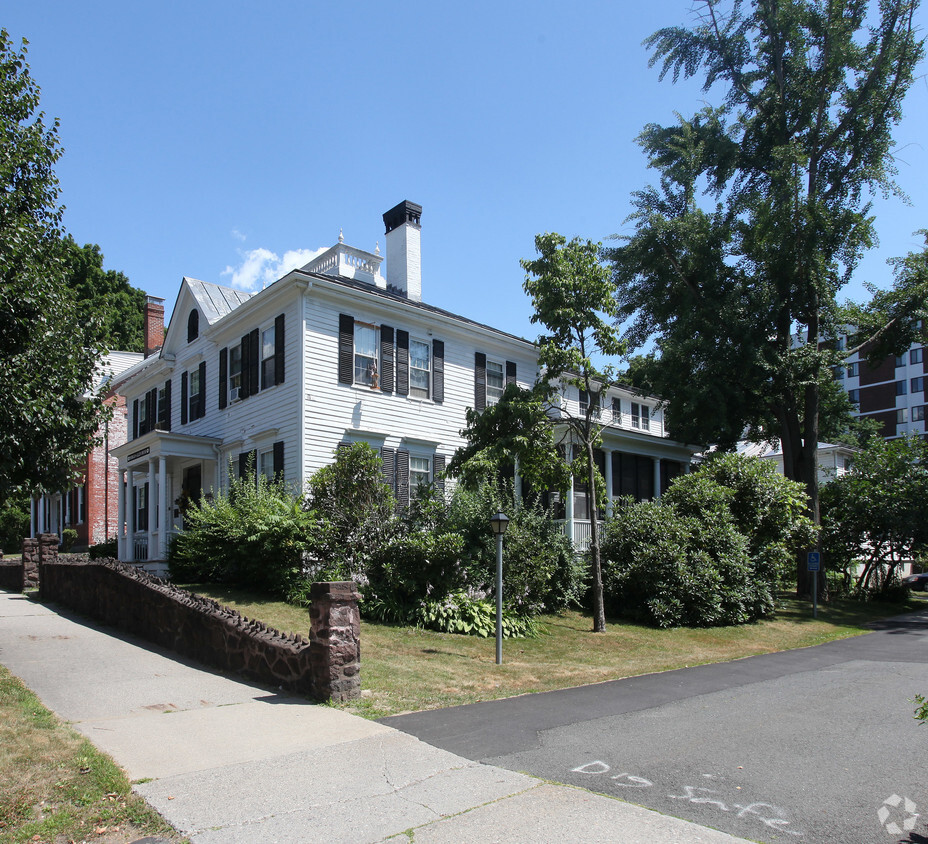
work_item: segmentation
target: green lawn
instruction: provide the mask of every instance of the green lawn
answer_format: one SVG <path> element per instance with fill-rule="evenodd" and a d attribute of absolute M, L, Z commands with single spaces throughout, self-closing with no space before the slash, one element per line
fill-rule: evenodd
<path fill-rule="evenodd" d="M 819 607 L 818 619 L 812 619 L 810 605 L 785 598 L 776 618 L 750 625 L 705 629 L 682 628 L 662 630 L 611 620 L 604 635 L 591 633 L 591 618 L 575 611 L 540 618 L 547 633 L 534 639 L 511 639 L 503 642 L 503 666 L 495 665 L 495 640 L 365 622 L 361 626 L 362 670 L 362 699 L 343 705 L 348 710 L 370 718 L 562 688 L 818 644 L 867 632 L 869 622 L 925 606 L 924 601 L 888 605 L 838 601 Z M 308 635 L 309 623 L 308 610 L 238 590 L 210 584 L 187 587 L 283 631 Z"/>
<path fill-rule="evenodd" d="M 158 836 L 170 841 L 182 841 L 181 837 L 140 797 L 134 794 L 124 772 L 110 759 L 74 730 L 63 724 L 14 675 L 0 665 L 0 842 L 4 844 L 16 842 L 82 842 L 91 840 L 100 844 L 126 844 L 146 836 Z"/>

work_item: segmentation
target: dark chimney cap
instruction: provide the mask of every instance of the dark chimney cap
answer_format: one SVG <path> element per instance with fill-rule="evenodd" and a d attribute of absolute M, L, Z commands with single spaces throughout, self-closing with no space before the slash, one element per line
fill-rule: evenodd
<path fill-rule="evenodd" d="M 417 228 L 421 228 L 420 219 L 423 207 L 407 200 L 400 203 L 390 210 L 383 214 L 383 221 L 385 225 L 387 234 L 405 223 L 411 223 Z"/>

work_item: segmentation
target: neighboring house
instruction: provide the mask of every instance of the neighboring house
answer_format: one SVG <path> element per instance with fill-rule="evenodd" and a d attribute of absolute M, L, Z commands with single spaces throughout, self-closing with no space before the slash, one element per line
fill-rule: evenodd
<path fill-rule="evenodd" d="M 422 299 L 420 206 L 405 201 L 383 215 L 386 231 L 386 277 L 381 272 L 382 256 L 339 243 L 254 295 L 190 278 L 183 279 L 160 354 L 142 361 L 125 373 L 121 390 L 129 410 L 129 441 L 111 450 L 120 464 L 119 555 L 123 561 L 164 561 L 171 535 L 182 528 L 185 504 L 226 484 L 229 474 L 244 475 L 250 467 L 302 489 L 315 471 L 331 462 L 337 447 L 362 440 L 380 451 L 385 475 L 401 506 L 408 503 L 417 485 L 442 480 L 444 467 L 462 441 L 466 410 L 495 403 L 509 382 L 531 387 L 538 374 L 536 345 L 511 334 L 425 304 Z M 651 498 L 690 462 L 694 450 L 666 438 L 658 404 L 615 387 L 607 397 L 608 421 L 601 456 L 604 472 L 615 493 Z M 566 515 L 573 531 L 584 516 L 582 492 L 567 497 Z M 565 400 L 579 405 L 582 396 L 568 394 Z"/>
<path fill-rule="evenodd" d="M 819 483 L 826 483 L 850 470 L 855 454 L 855 449 L 845 445 L 819 442 L 816 453 Z M 738 443 L 737 451 L 748 456 L 756 456 L 762 459 L 774 462 L 780 474 L 784 474 L 783 452 L 778 443 L 763 443 L 759 444 L 743 441 Z"/>
<path fill-rule="evenodd" d="M 913 434 L 925 434 L 925 380 L 928 375 L 928 362 L 921 344 L 913 344 L 902 356 L 886 356 L 876 367 L 867 363 L 865 354 L 856 353 L 847 358 L 844 366 L 836 368 L 835 376 L 857 407 L 855 415 L 874 419 L 880 423 L 880 434 L 887 439 Z M 846 347 L 847 335 L 838 338 L 839 350 Z"/>
<path fill-rule="evenodd" d="M 65 529 L 73 529 L 77 535 L 73 547 L 81 550 L 116 536 L 118 497 L 118 461 L 110 453 L 110 449 L 127 442 L 127 418 L 125 400 L 113 390 L 115 382 L 123 372 L 140 362 L 143 358 L 142 353 L 110 352 L 97 365 L 92 390 L 93 394 L 104 393 L 104 403 L 113 409 L 111 417 L 101 425 L 96 434 L 100 441 L 89 453 L 83 464 L 78 468 L 79 480 L 66 491 L 43 495 L 33 499 L 31 510 L 31 536 L 35 537 L 41 533 L 56 533 L 61 540 Z"/>

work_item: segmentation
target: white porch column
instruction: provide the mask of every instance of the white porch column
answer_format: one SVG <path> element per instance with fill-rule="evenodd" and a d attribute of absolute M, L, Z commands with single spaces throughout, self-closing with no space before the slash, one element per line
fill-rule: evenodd
<path fill-rule="evenodd" d="M 134 481 L 134 473 L 130 468 L 127 473 L 126 504 L 127 517 L 126 520 L 126 561 L 134 561 L 135 555 L 134 537 L 136 524 L 136 510 L 133 499 Z"/>
<path fill-rule="evenodd" d="M 613 450 L 609 449 L 604 449 L 605 459 L 606 509 L 607 517 L 612 517 L 613 513 Z"/>
<path fill-rule="evenodd" d="M 156 507 L 154 503 L 159 500 L 157 485 L 157 462 L 154 458 L 150 458 L 148 462 L 149 469 L 148 474 L 149 487 L 147 504 L 148 516 L 148 560 L 156 559 L 155 555 L 157 551 L 156 539 L 158 532 L 158 516 Z"/>
<path fill-rule="evenodd" d="M 656 457 L 654 459 L 654 500 L 660 499 L 661 495 L 661 459 Z"/>
<path fill-rule="evenodd" d="M 572 473 L 566 494 L 565 509 L 565 519 L 568 537 L 573 544 L 574 540 L 574 483 Z"/>
<path fill-rule="evenodd" d="M 167 553 L 168 527 L 171 522 L 168 513 L 166 459 L 163 455 L 158 458 L 158 506 L 159 546 L 157 559 L 162 560 L 167 559 Z"/>
<path fill-rule="evenodd" d="M 34 539 L 37 535 L 36 531 L 37 525 L 37 514 L 38 500 L 33 496 L 30 500 L 30 532 L 29 536 Z"/>
<path fill-rule="evenodd" d="M 45 519 L 46 497 L 43 493 L 36 501 L 37 522 L 36 526 L 37 530 L 36 536 L 40 535 L 45 532 Z"/>
<path fill-rule="evenodd" d="M 118 487 L 117 491 L 118 503 L 117 528 L 117 556 L 120 561 L 124 561 L 127 559 L 126 546 L 126 496 L 127 492 L 126 487 L 126 469 L 118 469 Z"/>

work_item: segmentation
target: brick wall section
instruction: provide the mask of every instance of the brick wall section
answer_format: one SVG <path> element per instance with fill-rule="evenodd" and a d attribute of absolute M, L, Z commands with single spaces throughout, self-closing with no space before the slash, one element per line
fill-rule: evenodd
<path fill-rule="evenodd" d="M 21 593 L 24 589 L 24 566 L 22 561 L 8 561 L 0 561 L 0 590 L 10 592 Z"/>
<path fill-rule="evenodd" d="M 40 574 L 40 600 L 59 603 L 100 621 L 212 666 L 321 700 L 345 701 L 360 695 L 360 659 L 358 595 L 352 583 L 314 584 L 311 591 L 321 597 L 311 610 L 310 640 L 294 634 L 284 634 L 206 598 L 192 594 L 146 574 L 142 570 L 110 560 L 87 561 L 83 557 L 63 558 L 42 564 Z"/>

